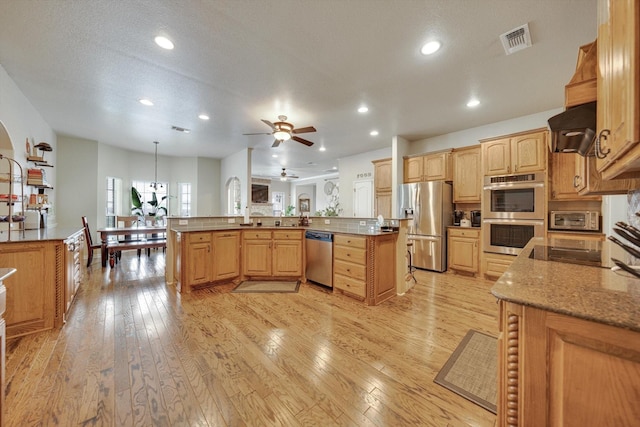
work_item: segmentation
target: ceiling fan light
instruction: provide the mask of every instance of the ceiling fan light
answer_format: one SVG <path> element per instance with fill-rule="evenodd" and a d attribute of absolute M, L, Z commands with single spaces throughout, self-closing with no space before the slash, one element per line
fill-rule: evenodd
<path fill-rule="evenodd" d="M 274 131 L 273 135 L 277 140 L 284 141 L 291 139 L 291 134 L 285 131 L 279 130 L 275 132 Z"/>

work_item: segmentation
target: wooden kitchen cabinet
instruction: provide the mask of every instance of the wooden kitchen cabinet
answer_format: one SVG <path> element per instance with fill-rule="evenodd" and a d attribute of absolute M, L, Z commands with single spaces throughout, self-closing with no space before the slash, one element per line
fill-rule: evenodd
<path fill-rule="evenodd" d="M 547 159 L 546 154 L 547 150 L 546 141 L 548 131 L 540 129 L 516 134 L 496 139 L 481 140 L 482 160 L 484 175 L 496 175 L 519 174 L 542 171 L 546 170 Z"/>
<path fill-rule="evenodd" d="M 482 259 L 482 273 L 486 278 L 495 279 L 499 278 L 509 267 L 512 263 L 515 258 L 513 255 L 499 254 L 483 252 Z"/>
<path fill-rule="evenodd" d="M 584 183 L 589 183 L 589 180 L 585 179 L 584 161 L 586 158 L 574 153 L 552 153 L 549 157 L 549 200 L 601 200 L 601 196 L 593 194 L 606 194 L 595 192 L 595 187 L 589 191 L 585 191 Z"/>
<path fill-rule="evenodd" d="M 80 286 L 84 277 L 84 263 L 83 259 L 84 247 L 84 234 L 82 230 L 74 234 L 64 241 L 65 255 L 65 278 L 64 307 L 62 308 L 63 316 L 63 321 L 66 321 L 68 312 Z"/>
<path fill-rule="evenodd" d="M 301 230 L 273 231 L 264 230 L 256 231 L 243 231 L 243 247 L 242 252 L 243 268 L 243 275 L 251 277 L 295 277 L 303 275 L 303 250 L 302 246 L 303 234 Z"/>
<path fill-rule="evenodd" d="M 236 231 L 222 231 L 204 232 L 195 232 L 181 233 L 180 239 L 183 246 L 180 256 L 180 270 L 181 285 L 189 289 L 193 286 L 201 285 L 227 279 L 232 279 L 240 276 L 239 256 L 240 240 L 240 233 Z"/>
<path fill-rule="evenodd" d="M 334 234 L 334 269 L 333 282 L 334 290 L 362 300 L 368 305 L 376 305 L 390 298 L 396 294 L 395 279 L 395 262 L 388 262 L 395 259 L 395 253 L 397 233 L 368 237 L 341 234 Z"/>
<path fill-rule="evenodd" d="M 481 152 L 479 145 L 456 149 L 453 153 L 453 203 L 480 203 L 482 194 Z"/>
<path fill-rule="evenodd" d="M 462 228 L 448 227 L 448 265 L 449 269 L 460 272 L 465 272 L 475 274 L 479 273 L 479 261 L 480 229 L 466 228 Z"/>
<path fill-rule="evenodd" d="M 436 152 L 417 156 L 405 157 L 403 164 L 403 179 L 404 183 L 419 182 L 437 180 L 451 181 L 453 178 L 452 153 L 451 149 L 446 151 Z"/>
<path fill-rule="evenodd" d="M 579 195 L 598 195 L 627 194 L 628 191 L 640 188 L 640 178 L 613 179 L 609 180 L 604 179 L 601 173 L 597 171 L 596 157 L 585 157 L 577 155 L 573 155 L 575 160 L 575 173 L 574 182 Z"/>
<path fill-rule="evenodd" d="M 392 198 L 392 159 L 388 158 L 373 161 L 374 167 L 374 217 L 381 215 L 385 218 L 389 218 L 392 217 L 392 208 L 391 204 Z"/>
<path fill-rule="evenodd" d="M 600 138 L 602 154 L 608 152 L 605 157 L 596 159 L 597 169 L 601 172 L 604 179 L 640 177 L 640 30 L 640 0 L 598 0 L 598 56 L 597 79 L 597 132 L 608 131 L 606 138 Z"/>
<path fill-rule="evenodd" d="M 640 417 L 640 406 L 638 402 L 640 378 L 640 334 L 633 331 L 536 308 L 500 300 L 499 304 L 498 375 L 499 381 L 497 426 L 636 426 Z"/>

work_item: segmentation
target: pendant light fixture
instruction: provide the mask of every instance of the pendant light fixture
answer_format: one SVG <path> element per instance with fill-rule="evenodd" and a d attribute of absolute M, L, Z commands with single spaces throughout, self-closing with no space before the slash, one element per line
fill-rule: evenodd
<path fill-rule="evenodd" d="M 159 185 L 160 188 L 164 188 L 162 184 L 158 182 L 157 177 L 157 162 L 158 164 L 157 157 L 157 153 L 159 141 L 152 141 L 155 145 L 155 165 L 154 180 L 151 184 L 150 187 L 152 187 L 156 191 Z"/>

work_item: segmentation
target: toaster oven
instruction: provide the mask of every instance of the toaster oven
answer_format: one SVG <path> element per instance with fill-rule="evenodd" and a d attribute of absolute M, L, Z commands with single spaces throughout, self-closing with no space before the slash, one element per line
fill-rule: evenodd
<path fill-rule="evenodd" d="M 600 231 L 600 213 L 596 211 L 551 211 L 550 215 L 549 228 L 556 230 L 592 231 Z"/>

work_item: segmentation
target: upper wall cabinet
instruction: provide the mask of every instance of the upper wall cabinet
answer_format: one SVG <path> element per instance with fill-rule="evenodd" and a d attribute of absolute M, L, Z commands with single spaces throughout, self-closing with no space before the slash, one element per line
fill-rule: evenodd
<path fill-rule="evenodd" d="M 456 149 L 453 154 L 453 167 L 454 171 L 453 186 L 453 199 L 454 203 L 481 203 L 482 188 L 481 157 L 481 153 L 479 144 L 474 146 Z"/>
<path fill-rule="evenodd" d="M 383 159 L 372 161 L 374 168 L 374 182 L 375 192 L 392 192 L 392 159 L 388 158 L 387 159 Z"/>
<path fill-rule="evenodd" d="M 410 157 L 404 157 L 403 179 L 404 183 L 420 182 L 437 180 L 452 181 L 452 155 L 451 150 L 445 151 Z"/>
<path fill-rule="evenodd" d="M 596 144 L 597 166 L 604 179 L 640 177 L 640 50 L 640 0 L 598 0 L 598 57 L 597 90 L 597 125 L 600 136 Z"/>
<path fill-rule="evenodd" d="M 497 139 L 489 139 L 481 141 L 483 169 L 484 175 L 498 175 L 515 174 L 544 171 L 547 163 L 546 151 L 547 130 L 538 129 L 538 130 L 521 133 Z"/>

